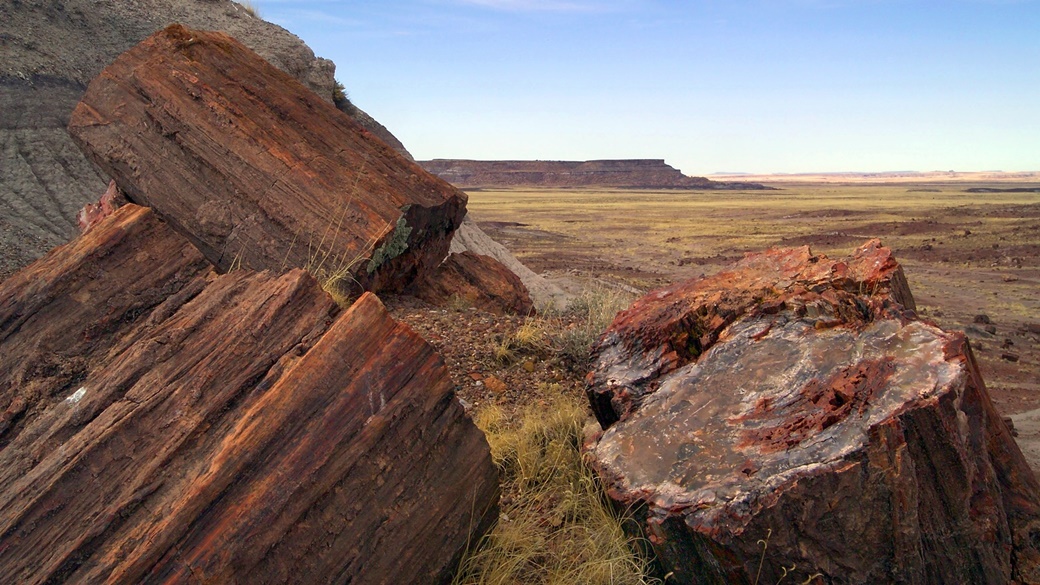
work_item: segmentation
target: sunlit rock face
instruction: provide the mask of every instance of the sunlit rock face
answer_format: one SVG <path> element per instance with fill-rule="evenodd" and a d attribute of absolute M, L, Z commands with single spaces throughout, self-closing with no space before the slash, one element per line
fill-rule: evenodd
<path fill-rule="evenodd" d="M 92 81 L 70 117 L 69 132 L 81 149 L 113 178 L 128 200 L 149 207 L 202 251 L 206 258 L 224 272 L 234 267 L 280 271 L 293 267 L 307 268 L 345 293 L 398 291 L 435 270 L 448 253 L 452 234 L 465 216 L 466 195 L 421 168 L 373 136 L 352 119 L 228 35 L 170 25 L 121 55 Z"/>
<path fill-rule="evenodd" d="M 806 249 L 772 251 L 747 258 L 728 272 L 651 293 L 617 318 L 596 348 L 597 364 L 588 378 L 590 398 L 605 430 L 587 448 L 615 503 L 633 510 L 663 569 L 678 583 L 804 582 L 815 574 L 820 582 L 1003 583 L 1013 579 L 1036 583 L 1039 489 L 1017 446 L 993 408 L 964 336 L 916 319 L 902 269 L 875 240 L 841 262 L 813 255 Z"/>
<path fill-rule="evenodd" d="M 394 320 L 375 295 L 367 293 L 343 312 L 308 273 L 297 269 L 281 274 L 243 269 L 219 276 L 196 248 L 149 209 L 129 203 L 105 217 L 84 234 L 0 283 L 0 583 L 448 583 L 463 551 L 498 519 L 498 474 L 485 439 L 457 401 L 443 359 L 409 327 Z"/>

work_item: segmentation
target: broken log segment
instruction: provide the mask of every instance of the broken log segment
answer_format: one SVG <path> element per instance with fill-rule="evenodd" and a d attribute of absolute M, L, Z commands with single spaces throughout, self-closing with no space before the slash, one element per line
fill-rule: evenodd
<path fill-rule="evenodd" d="M 18 381 L 45 390 L 6 431 L 0 451 L 0 582 L 219 582 L 444 583 L 467 545 L 476 542 L 497 516 L 498 482 L 486 441 L 456 401 L 444 363 L 429 344 L 389 316 L 376 297 L 368 293 L 343 313 L 308 274 L 297 269 L 280 276 L 240 269 L 217 277 L 190 245 L 143 208 L 127 204 L 82 236 L 2 284 L 11 299 L 0 344 L 0 373 L 17 370 L 9 357 L 34 363 L 57 350 L 63 359 L 83 363 L 74 376 L 62 371 L 21 371 Z M 128 311 L 139 298 L 114 292 L 129 286 L 147 298 L 150 263 L 178 249 L 179 241 L 197 275 L 165 300 Z M 87 330 L 77 312 L 104 320 L 110 315 L 128 316 L 96 330 L 95 344 L 84 342 L 77 332 Z M 93 302 L 79 309 L 67 305 L 78 290 L 91 292 Z M 57 336 L 52 321 L 69 327 L 72 335 Z"/>
<path fill-rule="evenodd" d="M 85 234 L 64 245 L 0 283 L 0 427 L 0 448 L 41 412 L 61 402 L 81 380 L 142 334 L 143 330 L 159 324 L 199 292 L 216 273 L 195 247 L 156 217 L 150 209 L 128 204 Z"/>
<path fill-rule="evenodd" d="M 990 400 L 965 337 L 919 320 L 896 300 L 908 294 L 891 285 L 895 262 L 861 262 L 863 247 L 851 261 L 835 262 L 798 250 L 772 251 L 748 258 L 731 271 L 669 290 L 694 291 L 684 308 L 701 317 L 712 314 L 729 323 L 719 324 L 699 355 L 648 376 L 636 371 L 646 391 L 588 447 L 592 461 L 616 505 L 633 511 L 659 562 L 675 583 L 775 583 L 782 579 L 831 583 L 975 583 L 1040 582 L 1040 486 Z M 661 318 L 663 297 L 651 293 L 612 325 L 614 350 L 631 354 L 601 353 L 601 365 L 623 375 L 622 363 L 644 364 L 664 353 L 642 344 L 648 339 L 675 340 L 674 320 Z M 857 266 L 886 266 L 889 277 L 866 287 Z M 874 260 L 891 257 L 886 250 L 870 245 Z M 648 323 L 661 323 L 665 330 L 646 329 Z"/>
<path fill-rule="evenodd" d="M 519 277 L 501 262 L 490 256 L 465 251 L 450 254 L 430 277 L 417 280 L 407 291 L 432 304 L 443 305 L 457 301 L 485 311 L 497 314 L 534 315 L 534 304 L 526 287 Z"/>
<path fill-rule="evenodd" d="M 342 289 L 401 290 L 415 278 L 433 270 L 447 254 L 451 236 L 465 214 L 466 194 L 430 174 L 367 132 L 353 120 L 229 36 L 171 25 L 127 51 L 93 80 L 71 117 L 68 130 L 81 149 L 113 178 L 130 201 L 149 206 L 199 248 L 222 272 L 234 267 L 280 271 L 292 267 L 306 268 L 323 278 L 333 278 Z"/>

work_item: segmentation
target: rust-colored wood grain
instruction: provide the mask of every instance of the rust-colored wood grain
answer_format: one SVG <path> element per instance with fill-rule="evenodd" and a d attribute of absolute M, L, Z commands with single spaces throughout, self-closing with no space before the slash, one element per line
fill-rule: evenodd
<path fill-rule="evenodd" d="M 113 178 L 131 201 L 149 206 L 196 245 L 221 270 L 237 267 L 278 270 L 293 267 L 309 268 L 316 274 L 334 275 L 344 289 L 400 290 L 416 277 L 433 269 L 446 255 L 451 237 L 465 213 L 466 194 L 428 173 L 366 131 L 350 118 L 229 36 L 171 25 L 126 52 L 94 79 L 70 118 L 69 132 L 82 149 Z"/>

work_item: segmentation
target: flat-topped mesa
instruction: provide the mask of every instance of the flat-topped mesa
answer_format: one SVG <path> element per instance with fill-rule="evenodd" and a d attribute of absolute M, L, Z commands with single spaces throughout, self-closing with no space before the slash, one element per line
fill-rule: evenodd
<path fill-rule="evenodd" d="M 592 463 L 618 506 L 633 510 L 661 565 L 675 583 L 776 583 L 782 579 L 828 583 L 975 583 L 1040 582 L 1040 487 L 989 398 L 965 337 L 917 319 L 901 270 L 889 252 L 873 240 L 844 262 L 813 255 L 806 249 L 776 250 L 748 257 L 727 272 L 646 295 L 618 317 L 599 344 L 589 395 L 607 429 L 588 443 Z"/>
<path fill-rule="evenodd" d="M 334 278 L 345 288 L 358 286 L 367 290 L 401 290 L 415 278 L 434 269 L 446 256 L 451 237 L 465 213 L 466 194 L 430 174 L 374 137 L 350 118 L 229 36 L 172 25 L 145 40 L 116 59 L 91 84 L 72 115 L 68 130 L 82 149 L 113 178 L 129 200 L 149 206 L 196 245 L 221 270 L 237 267 L 279 270 L 297 266 Z"/>
<path fill-rule="evenodd" d="M 664 159 L 631 159 L 576 161 L 486 161 L 447 159 L 435 159 L 418 163 L 427 170 L 457 186 L 473 188 L 514 187 L 603 187 L 649 189 L 722 189 L 757 190 L 770 188 L 757 184 L 713 181 L 703 177 L 692 177 L 684 175 L 677 169 L 665 163 Z"/>
<path fill-rule="evenodd" d="M 408 327 L 393 320 L 375 296 L 367 293 L 342 312 L 309 274 L 296 268 L 280 275 L 241 269 L 218 276 L 199 252 L 149 210 L 132 204 L 117 209 L 85 234 L 0 283 L 0 583 L 173 583 L 447 583 L 462 553 L 497 519 L 498 479 L 486 440 L 457 402 L 443 359 Z"/>

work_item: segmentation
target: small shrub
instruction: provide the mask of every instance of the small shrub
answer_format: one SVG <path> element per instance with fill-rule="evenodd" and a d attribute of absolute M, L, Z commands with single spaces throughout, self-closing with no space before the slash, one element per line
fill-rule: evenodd
<path fill-rule="evenodd" d="M 550 328 L 552 349 L 555 355 L 575 371 L 583 373 L 590 367 L 589 358 L 592 345 L 597 341 L 613 320 L 616 314 L 628 306 L 632 299 L 628 293 L 604 287 L 587 289 L 580 295 L 564 310 L 556 314 L 546 314 L 546 319 L 555 320 L 554 325 Z"/>
<path fill-rule="evenodd" d="M 528 354 L 540 355 L 545 353 L 551 349 L 550 335 L 546 327 L 544 322 L 535 318 L 527 318 L 518 330 L 513 334 L 512 339 L 513 344 L 522 352 Z"/>
<path fill-rule="evenodd" d="M 516 362 L 520 356 L 536 356 L 542 358 L 555 358 L 573 371 L 584 374 L 589 366 L 589 357 L 591 346 L 607 328 L 617 313 L 625 308 L 631 300 L 630 295 L 611 289 L 599 288 L 587 290 L 573 301 L 567 309 L 560 311 L 551 308 L 536 316 L 527 318 L 514 334 L 502 339 L 493 350 L 493 355 L 498 364 L 509 365 Z"/>
<path fill-rule="evenodd" d="M 356 108 L 351 101 L 344 85 L 340 82 L 336 81 L 333 88 L 333 92 L 332 96 L 334 104 L 338 109 L 350 115 L 354 115 Z"/>

